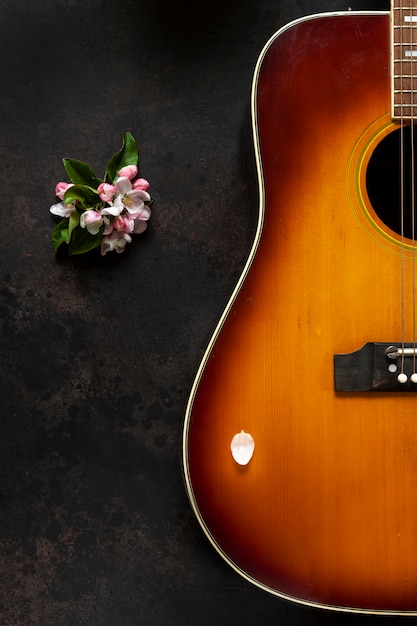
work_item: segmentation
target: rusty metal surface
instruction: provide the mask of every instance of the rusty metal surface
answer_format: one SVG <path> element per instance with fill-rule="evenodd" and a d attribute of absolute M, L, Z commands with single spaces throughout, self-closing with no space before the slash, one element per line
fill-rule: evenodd
<path fill-rule="evenodd" d="M 345 2 L 248 0 L 204 5 L 188 2 L 105 0 L 0 0 L 0 169 L 1 189 L 0 270 L 1 376 L 0 499 L 0 624 L 15 626 L 72 626 L 77 624 L 108 626 L 199 624 L 333 624 L 332 615 L 286 604 L 251 587 L 234 574 L 208 546 L 190 510 L 183 484 L 181 462 L 182 422 L 188 393 L 205 346 L 240 273 L 251 242 L 256 208 L 249 201 L 241 151 L 242 128 L 246 117 L 252 74 L 259 52 L 270 36 L 290 19 L 323 10 L 347 9 Z M 128 129 L 139 142 L 141 175 L 149 179 L 156 201 L 148 231 L 120 255 L 54 258 L 50 241 L 55 182 L 66 179 L 60 158 L 67 156 L 87 161 L 100 172 Z M 387 8 L 384 2 L 351 2 L 352 8 Z M 338 623 L 359 623 L 360 617 L 338 616 Z"/>

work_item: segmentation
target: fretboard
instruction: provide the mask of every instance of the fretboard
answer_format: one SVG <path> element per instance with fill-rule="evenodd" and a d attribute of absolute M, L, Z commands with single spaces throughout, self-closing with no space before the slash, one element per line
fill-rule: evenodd
<path fill-rule="evenodd" d="M 417 0 L 392 0 L 391 15 L 391 59 L 392 95 L 391 114 L 393 119 L 411 119 L 417 116 Z"/>

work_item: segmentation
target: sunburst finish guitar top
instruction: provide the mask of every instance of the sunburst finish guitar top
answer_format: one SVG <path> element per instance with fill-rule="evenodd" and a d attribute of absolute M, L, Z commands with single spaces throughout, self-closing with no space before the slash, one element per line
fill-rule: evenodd
<path fill-rule="evenodd" d="M 208 538 L 229 564 L 244 577 L 271 593 L 303 603 L 348 611 L 395 614 L 417 613 L 417 397 L 413 380 L 414 340 L 414 248 L 409 232 L 399 234 L 394 217 L 397 206 L 384 206 L 392 163 L 399 155 L 386 158 L 387 150 L 396 145 L 399 122 L 393 120 L 389 13 L 354 13 L 322 14 L 294 22 L 277 33 L 266 46 L 256 67 L 252 95 L 253 127 L 259 178 L 260 206 L 257 236 L 247 266 L 207 351 L 192 390 L 184 429 L 184 463 L 186 483 L 192 506 Z M 255 449 L 244 466 L 235 460 L 230 447 L 233 437 L 242 431 L 251 435 Z M 388 390 L 379 391 L 377 382 L 391 376 Z M 406 360 L 405 382 L 398 379 Z M 370 389 L 359 387 L 367 375 Z M 400 351 L 392 355 L 392 345 Z"/>

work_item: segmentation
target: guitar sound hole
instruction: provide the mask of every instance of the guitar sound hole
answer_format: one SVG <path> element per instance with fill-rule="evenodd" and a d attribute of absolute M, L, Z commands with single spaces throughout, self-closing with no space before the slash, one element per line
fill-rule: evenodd
<path fill-rule="evenodd" d="M 401 190 L 403 186 L 404 202 L 404 234 L 406 238 L 412 239 L 412 207 L 411 198 L 412 194 L 411 175 L 412 166 L 411 151 L 411 131 L 409 125 L 404 130 L 403 144 L 404 148 L 403 173 L 401 175 L 401 130 L 395 130 L 384 138 L 378 145 L 371 156 L 366 173 L 366 183 L 369 200 L 375 212 L 384 224 L 399 235 L 401 235 Z M 416 162 L 414 165 L 415 197 L 417 194 Z M 417 152 L 417 133 L 414 129 L 414 145 Z M 417 235 L 417 222 L 415 218 L 415 238 Z M 417 198 L 416 196 L 415 209 L 417 213 Z M 401 184 L 401 176 L 403 176 L 403 185 Z"/>

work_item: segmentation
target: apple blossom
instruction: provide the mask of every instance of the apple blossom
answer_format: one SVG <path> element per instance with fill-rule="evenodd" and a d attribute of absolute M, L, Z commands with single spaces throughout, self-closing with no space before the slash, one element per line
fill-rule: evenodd
<path fill-rule="evenodd" d="M 73 186 L 73 183 L 69 183 L 61 181 L 62 182 L 58 182 L 55 189 L 55 193 L 58 198 L 62 200 L 65 194 L 65 193 L 69 187 Z"/>
<path fill-rule="evenodd" d="M 138 169 L 136 165 L 127 165 L 119 170 L 118 173 L 118 177 L 125 177 L 129 179 L 130 180 L 134 178 L 137 175 Z"/>
<path fill-rule="evenodd" d="M 87 229 L 90 234 L 95 235 L 99 233 L 101 226 L 103 222 L 103 218 L 100 212 L 92 209 L 83 212 L 80 217 L 80 226 Z"/>
<path fill-rule="evenodd" d="M 140 189 L 146 191 L 148 190 L 150 185 L 148 181 L 147 180 L 142 178 L 139 178 L 132 182 L 132 185 L 133 189 Z"/>
<path fill-rule="evenodd" d="M 132 234 L 143 233 L 147 227 L 147 222 L 151 216 L 151 205 L 153 201 L 148 191 L 150 186 L 145 178 L 135 178 L 138 173 L 138 166 L 132 163 L 138 154 L 136 142 L 128 131 L 124 136 L 122 148 L 108 162 L 103 179 L 99 179 L 88 164 L 74 159 L 63 159 L 64 167 L 71 182 L 58 182 L 54 191 L 60 202 L 50 206 L 50 212 L 62 219 L 54 228 L 52 239 L 55 253 L 62 244 L 68 245 L 69 254 L 81 254 L 100 246 L 102 256 L 111 251 L 123 252 L 127 243 L 132 241 Z M 73 190 L 67 194 L 67 190 L 73 186 Z M 64 201 L 66 195 L 70 203 Z"/>
<path fill-rule="evenodd" d="M 119 232 L 123 231 L 128 233 L 133 232 L 135 220 L 131 216 L 127 214 L 122 216 L 123 215 L 116 216 L 112 223 L 113 229 Z"/>
<path fill-rule="evenodd" d="M 70 216 L 76 209 L 75 205 L 73 203 L 69 204 L 65 204 L 64 202 L 60 202 L 60 203 L 55 204 L 50 207 L 50 211 L 52 214 L 62 218 L 69 218 Z"/>
<path fill-rule="evenodd" d="M 151 198 L 148 192 L 142 189 L 134 189 L 130 180 L 126 177 L 120 177 L 115 184 L 119 193 L 113 204 L 119 206 L 121 203 L 128 212 L 133 213 L 143 208 L 145 202 L 149 202 Z"/>
<path fill-rule="evenodd" d="M 103 257 L 107 252 L 115 250 L 118 254 L 124 251 L 126 244 L 131 242 L 132 240 L 128 233 L 122 233 L 115 231 L 111 234 L 103 237 L 101 245 L 101 253 Z"/>
<path fill-rule="evenodd" d="M 97 191 L 101 200 L 105 202 L 107 202 L 111 201 L 117 192 L 117 188 L 115 185 L 111 185 L 107 183 L 102 183 L 98 186 Z"/>

